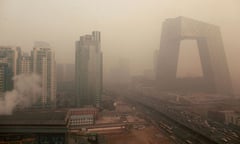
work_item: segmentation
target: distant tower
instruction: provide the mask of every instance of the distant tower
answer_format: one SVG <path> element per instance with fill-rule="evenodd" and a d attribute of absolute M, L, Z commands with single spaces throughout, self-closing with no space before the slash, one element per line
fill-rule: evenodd
<path fill-rule="evenodd" d="M 159 51 L 160 50 L 155 50 L 153 54 L 153 69 L 154 75 L 156 78 L 157 69 L 158 65 Z"/>
<path fill-rule="evenodd" d="M 222 41 L 221 34 L 219 27 L 214 25 L 183 17 L 174 18 L 168 19 L 163 23 L 162 30 L 160 46 L 157 64 L 157 79 L 159 88 L 165 90 L 175 91 L 179 90 L 183 90 L 187 91 L 192 90 L 193 85 L 205 92 L 209 92 L 225 94 L 232 94 L 232 87 L 230 75 Z M 180 42 L 184 39 L 193 39 L 197 41 L 199 52 L 203 73 L 203 78 L 197 81 L 198 84 L 201 80 L 200 84 L 196 85 L 196 81 L 188 83 L 186 83 L 187 79 L 181 81 L 176 78 L 177 68 L 179 54 Z"/>
<path fill-rule="evenodd" d="M 93 105 L 97 107 L 100 107 L 101 98 L 102 90 L 102 60 L 101 43 L 101 39 L 100 32 L 96 31 L 92 31 L 92 35 L 87 35 L 81 36 L 79 41 L 76 42 L 76 46 L 75 67 L 76 89 L 76 105 L 77 107 L 81 107 L 85 105 Z"/>
<path fill-rule="evenodd" d="M 32 57 L 32 67 L 33 73 L 39 74 L 41 77 L 41 88 L 42 86 L 41 98 L 37 105 L 37 106 L 42 107 L 55 107 L 56 105 L 56 74 L 55 70 L 56 68 L 55 55 L 54 51 L 51 49 L 50 49 L 48 44 L 44 44 L 42 45 L 43 42 L 39 43 L 35 43 L 35 45 L 31 53 Z M 24 60 L 22 61 L 25 61 L 27 64 L 28 62 L 28 58 Z"/>
<path fill-rule="evenodd" d="M 57 68 L 56 74 L 57 80 L 57 91 L 64 91 L 64 89 L 68 88 L 66 87 L 71 87 L 70 83 L 75 85 L 75 64 L 57 64 L 56 68 Z M 76 87 L 72 88 L 75 89 L 75 88 Z"/>
<path fill-rule="evenodd" d="M 119 58 L 117 62 L 114 64 L 110 70 L 109 74 L 108 75 L 108 80 L 109 84 L 119 86 L 117 87 L 123 86 L 125 87 L 129 85 L 130 83 L 131 78 L 130 77 L 130 66 L 129 62 L 130 63 L 128 59 L 124 58 Z"/>

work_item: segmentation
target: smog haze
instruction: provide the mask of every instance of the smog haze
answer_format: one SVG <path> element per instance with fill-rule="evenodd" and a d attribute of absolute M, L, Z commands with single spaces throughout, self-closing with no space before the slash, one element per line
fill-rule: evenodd
<path fill-rule="evenodd" d="M 240 71 L 239 55 L 240 55 L 240 0 L 234 0 L 223 1 L 215 0 L 168 0 L 120 0 L 73 0 L 69 1 L 63 0 L 53 0 L 49 1 L 45 0 L 0 0 L 0 45 L 20 46 L 23 50 L 27 51 L 31 50 L 35 41 L 45 41 L 49 43 L 56 52 L 56 59 L 57 63 L 74 63 L 75 57 L 75 41 L 78 40 L 80 35 L 86 34 L 90 31 L 96 30 L 101 31 L 102 36 L 101 45 L 103 54 L 104 72 L 104 77 L 107 77 L 109 71 L 121 57 L 129 60 L 131 75 L 142 74 L 145 69 L 153 69 L 153 55 L 155 50 L 159 49 L 160 45 L 160 40 L 162 25 L 165 19 L 181 16 L 192 18 L 219 26 L 221 30 L 223 42 L 235 92 L 239 94 L 240 79 L 239 75 Z M 180 52 L 180 60 L 183 70 L 178 72 L 183 76 L 195 76 L 201 74 L 199 67 L 196 67 L 196 63 L 199 63 L 199 57 L 196 49 L 188 49 L 196 46 L 193 41 L 181 43 L 181 47 L 187 47 Z M 187 66 L 189 70 L 184 70 Z M 190 63 L 188 58 L 192 59 Z"/>

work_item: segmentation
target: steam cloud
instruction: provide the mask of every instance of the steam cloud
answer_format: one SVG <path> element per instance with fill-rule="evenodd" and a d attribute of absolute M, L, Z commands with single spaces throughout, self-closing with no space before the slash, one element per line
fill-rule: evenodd
<path fill-rule="evenodd" d="M 40 76 L 39 76 L 35 74 L 22 74 L 18 75 L 13 78 L 14 82 L 14 89 L 11 91 L 5 93 L 3 100 L 0 100 L 0 114 L 4 114 L 8 115 L 11 114 L 14 109 L 14 108 L 18 107 L 21 108 L 25 108 L 30 106 L 37 101 L 38 97 L 40 96 L 41 88 L 40 84 L 41 81 Z"/>

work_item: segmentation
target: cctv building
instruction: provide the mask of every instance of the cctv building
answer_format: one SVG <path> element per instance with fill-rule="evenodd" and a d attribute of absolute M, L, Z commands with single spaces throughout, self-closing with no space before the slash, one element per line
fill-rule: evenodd
<path fill-rule="evenodd" d="M 232 93 L 232 87 L 230 75 L 227 62 L 222 40 L 220 29 L 219 27 L 214 25 L 184 17 L 178 17 L 176 18 L 172 18 L 165 20 L 162 27 L 162 31 L 160 44 L 160 48 L 158 52 L 158 56 L 156 72 L 157 80 L 158 84 L 158 88 L 162 90 L 168 90 L 173 91 L 184 90 L 186 91 L 191 90 L 191 86 L 194 85 L 201 91 L 206 92 L 226 94 Z M 192 82 L 187 83 L 188 79 L 181 79 L 181 80 L 176 77 L 178 60 L 180 47 L 180 42 L 186 39 L 196 40 L 199 52 L 200 60 L 202 65 L 203 77 L 200 79 L 192 80 Z"/>

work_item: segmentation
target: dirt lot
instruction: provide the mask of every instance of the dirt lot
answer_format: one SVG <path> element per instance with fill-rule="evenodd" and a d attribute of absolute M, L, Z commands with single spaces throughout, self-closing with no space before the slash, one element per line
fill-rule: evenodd
<path fill-rule="evenodd" d="M 113 135 L 110 135 L 106 136 L 106 137 L 108 144 L 172 144 L 171 140 L 164 135 L 163 133 L 152 126 L 150 126 L 141 130 L 133 129 L 128 133 L 127 132 L 125 133 Z"/>

